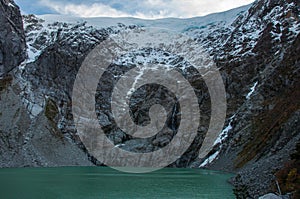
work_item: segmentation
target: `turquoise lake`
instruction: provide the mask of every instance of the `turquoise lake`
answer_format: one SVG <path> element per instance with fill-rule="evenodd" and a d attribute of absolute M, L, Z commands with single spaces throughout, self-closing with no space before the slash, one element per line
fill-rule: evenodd
<path fill-rule="evenodd" d="M 155 198 L 159 199 L 163 198 L 170 199 L 198 198 L 202 199 L 231 199 L 235 198 L 232 190 L 233 187 L 226 181 L 233 175 L 220 172 L 197 169 L 181 169 L 167 168 L 150 173 L 140 174 L 125 173 L 106 167 L 63 167 L 59 168 L 27 168 L 5 169 L 0 169 L 0 198 L 3 199 L 97 199 L 101 198 L 108 199 L 114 199 L 119 198 L 126 199 L 137 198 L 146 199 Z"/>

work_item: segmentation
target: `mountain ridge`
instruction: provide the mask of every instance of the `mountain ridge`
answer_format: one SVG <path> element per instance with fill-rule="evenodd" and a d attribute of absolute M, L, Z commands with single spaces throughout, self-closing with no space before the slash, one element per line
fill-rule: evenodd
<path fill-rule="evenodd" d="M 160 20 L 165 22 L 157 25 L 163 27 L 168 25 L 198 42 L 212 57 L 219 69 L 226 87 L 228 106 L 226 123 L 214 148 L 205 159 L 199 159 L 197 155 L 209 123 L 210 109 L 210 98 L 204 82 L 198 81 L 192 73 L 183 73 L 192 81 L 199 98 L 203 124 L 199 128 L 197 137 L 185 154 L 170 166 L 175 167 L 199 167 L 236 172 L 237 176 L 232 180 L 237 198 L 255 198 L 272 191 L 276 173 L 284 168 L 284 164 L 292 160 L 288 155 L 294 153 L 296 145 L 300 141 L 299 106 L 297 99 L 299 87 L 299 76 L 300 4 L 295 0 L 262 0 L 254 2 L 251 6 L 229 11 L 229 16 L 237 16 L 224 21 L 222 17 L 213 22 L 204 23 L 198 18 L 178 20 L 184 25 L 179 25 L 176 19 Z M 72 23 L 41 19 L 33 15 L 23 16 L 28 58 L 21 55 L 15 59 L 19 62 L 14 62 L 13 71 L 4 73 L 14 77 L 7 84 L 0 80 L 5 85 L 1 92 L 1 122 L 14 125 L 1 125 L 1 156 L 0 167 L 81 165 L 102 164 L 89 154 L 78 137 L 72 120 L 71 101 L 72 86 L 79 68 L 86 55 L 95 47 L 111 35 L 124 31 L 143 29 L 146 24 L 118 24 L 108 27 L 93 27 L 94 19 Z M 108 76 L 103 79 L 107 86 L 99 87 L 103 94 L 98 95 L 98 116 L 100 124 L 106 124 L 107 135 L 113 142 L 130 151 L 151 151 L 167 144 L 174 135 L 173 131 L 163 132 L 150 140 L 137 141 L 115 127 L 112 121 L 112 115 L 108 109 L 110 91 L 115 81 L 113 77 Z M 127 57 L 146 63 L 173 63 L 174 67 L 179 66 L 190 67 L 184 60 L 170 54 L 161 54 L 160 59 L 155 58 L 159 52 L 148 49 L 143 49 Z M 136 99 L 131 102 L 135 112 L 135 119 L 143 123 L 148 121 L 147 109 L 136 106 L 141 103 L 147 107 L 153 102 L 144 102 L 143 90 L 136 93 Z M 124 70 L 136 65 L 135 61 L 130 62 L 125 60 L 113 63 L 108 71 L 116 76 Z M 177 111 L 171 110 L 168 124 L 171 129 L 175 129 L 178 124 Z M 20 108 L 13 109 L 9 98 L 14 102 Z M 22 123 L 20 118 L 26 118 L 27 124 Z M 48 137 L 51 142 L 46 143 L 43 137 Z M 148 92 L 148 96 L 155 96 L 155 92 Z M 24 53 L 24 42 L 19 44 Z M 148 21 L 151 27 L 157 22 Z M 107 19 L 107 24 L 111 24 L 111 19 Z M 10 157 L 14 157 L 10 162 L 6 162 Z M 66 155 L 70 158 L 62 161 Z M 160 87 L 158 92 L 165 92 Z M 13 152 L 5 155 L 8 150 Z M 209 16 L 221 16 L 221 14 Z M 167 95 L 172 102 L 171 96 Z"/>

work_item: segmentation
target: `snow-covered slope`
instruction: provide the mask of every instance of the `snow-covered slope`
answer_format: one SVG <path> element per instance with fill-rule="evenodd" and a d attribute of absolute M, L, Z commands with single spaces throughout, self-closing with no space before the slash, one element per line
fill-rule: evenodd
<path fill-rule="evenodd" d="M 127 26 L 132 25 L 136 25 L 142 27 L 150 27 L 167 28 L 172 30 L 181 32 L 190 29 L 204 29 L 208 26 L 217 25 L 221 22 L 225 24 L 231 24 L 240 13 L 248 10 L 251 5 L 243 6 L 242 7 L 233 9 L 225 12 L 212 14 L 206 16 L 182 19 L 176 18 L 169 18 L 153 20 L 148 20 L 136 18 L 110 18 L 106 17 L 92 18 L 82 18 L 69 16 L 59 15 L 39 15 L 38 17 L 44 20 L 48 24 L 56 22 L 76 23 L 80 23 L 87 22 L 87 24 L 92 26 L 96 28 L 108 28 L 106 27 L 116 26 L 121 23 Z"/>
<path fill-rule="evenodd" d="M 27 36 L 28 58 L 28 62 L 33 62 L 43 49 L 52 44 L 57 38 L 59 33 L 65 34 L 64 33 L 69 32 L 69 36 L 81 34 L 83 35 L 98 30 L 105 30 L 111 33 L 116 33 L 120 31 L 123 31 L 128 28 L 139 27 L 147 27 L 167 29 L 180 33 L 185 33 L 192 37 L 195 37 L 201 35 L 202 39 L 208 36 L 216 30 L 224 29 L 230 32 L 233 28 L 232 23 L 240 14 L 246 12 L 251 5 L 248 5 L 225 12 L 212 14 L 202 17 L 198 17 L 186 19 L 170 18 L 154 20 L 146 20 L 135 18 L 83 18 L 59 15 L 40 15 L 35 17 L 34 15 L 24 16 L 24 26 Z M 91 35 L 87 35 L 87 37 L 91 37 Z"/>

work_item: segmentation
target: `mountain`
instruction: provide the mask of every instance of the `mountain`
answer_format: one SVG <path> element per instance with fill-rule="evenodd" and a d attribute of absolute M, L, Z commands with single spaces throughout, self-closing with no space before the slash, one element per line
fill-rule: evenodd
<path fill-rule="evenodd" d="M 12 1 L 1 1 L 0 4 L 0 24 L 2 25 L 0 28 L 0 39 L 1 43 L 0 50 L 0 75 L 5 74 L 10 71 L 24 60 L 26 55 L 24 49 L 25 51 L 25 35 L 23 30 L 23 26 L 22 19 L 18 6 Z"/>
<path fill-rule="evenodd" d="M 179 56 L 157 49 L 138 49 L 132 53 L 120 58 L 109 66 L 106 74 L 99 83 L 96 95 L 96 109 L 99 122 L 104 128 L 107 136 L 115 144 L 126 150 L 136 152 L 147 152 L 154 151 L 169 144 L 176 133 L 180 123 L 180 116 L 175 97 L 163 87 L 156 85 L 151 89 L 146 86 L 136 91 L 130 105 L 133 119 L 136 123 L 144 125 L 149 123 L 149 108 L 155 103 L 160 103 L 160 96 L 165 96 L 163 102 L 168 113 L 166 128 L 158 134 L 146 139 L 136 139 L 122 131 L 116 124 L 110 106 L 112 90 L 124 73 L 140 64 L 150 63 L 167 65 L 178 69 L 193 86 L 199 102 L 201 126 L 199 126 L 195 140 L 184 154 L 169 167 L 201 167 L 237 173 L 232 180 L 237 198 L 254 198 L 276 190 L 276 179 L 284 192 L 293 192 L 300 183 L 296 183 L 300 171 L 298 159 L 300 138 L 299 68 L 300 24 L 300 3 L 296 0 L 259 0 L 250 5 L 224 12 L 188 19 L 175 19 L 145 20 L 130 18 L 80 18 L 50 15 L 39 16 L 29 15 L 23 16 L 23 26 L 19 9 L 13 1 L 1 0 L 0 25 L 0 64 L 1 68 L 0 91 L 0 167 L 7 167 L 85 165 L 103 165 L 88 152 L 77 134 L 72 115 L 72 89 L 78 71 L 85 58 L 96 46 L 110 37 L 125 31 L 141 30 L 148 27 L 165 28 L 188 36 L 204 48 L 216 64 L 225 84 L 227 103 L 227 115 L 225 125 L 209 154 L 204 159 L 197 156 L 209 125 L 211 113 L 211 101 L 208 89 L 204 81 L 191 69 L 191 65 Z M 288 178 L 293 174 L 296 180 Z"/>

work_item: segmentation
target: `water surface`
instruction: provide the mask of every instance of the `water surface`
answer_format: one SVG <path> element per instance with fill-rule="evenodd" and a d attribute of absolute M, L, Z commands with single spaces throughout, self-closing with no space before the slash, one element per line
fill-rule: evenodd
<path fill-rule="evenodd" d="M 111 199 L 122 198 L 127 199 L 138 198 L 145 199 L 152 198 L 167 199 L 174 198 L 182 199 L 186 198 L 215 199 L 230 199 L 235 198 L 233 194 L 232 186 L 226 182 L 232 175 L 220 172 L 196 169 L 179 169 L 167 168 L 150 173 L 140 174 L 123 173 L 106 167 L 64 167 L 62 168 L 28 168 L 6 169 L 0 169 L 0 198 L 3 199 L 100 199 L 98 198 Z"/>

